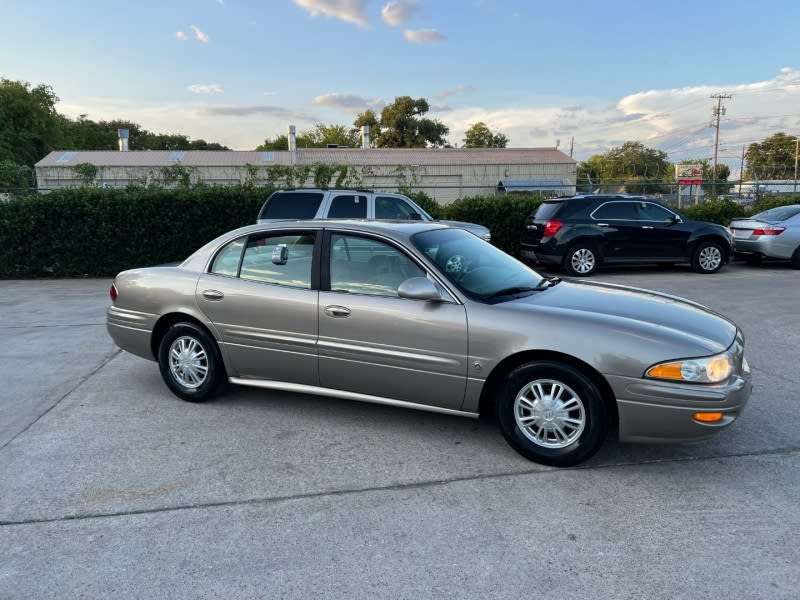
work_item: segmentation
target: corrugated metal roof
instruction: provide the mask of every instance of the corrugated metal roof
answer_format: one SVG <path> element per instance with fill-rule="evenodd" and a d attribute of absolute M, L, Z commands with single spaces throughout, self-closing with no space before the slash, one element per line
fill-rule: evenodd
<path fill-rule="evenodd" d="M 461 165 L 564 164 L 572 164 L 578 162 L 554 148 L 504 148 L 426 149 L 365 149 L 338 148 L 334 149 L 298 149 L 295 156 L 290 151 L 259 152 L 253 151 L 132 151 L 127 152 L 111 151 L 53 151 L 37 163 L 36 167 L 73 166 L 82 163 L 90 163 L 97 166 L 163 167 L 179 162 L 185 166 L 211 167 L 216 166 L 274 165 L 312 165 L 316 163 L 350 165 L 396 165 L 401 164 L 417 166 Z"/>

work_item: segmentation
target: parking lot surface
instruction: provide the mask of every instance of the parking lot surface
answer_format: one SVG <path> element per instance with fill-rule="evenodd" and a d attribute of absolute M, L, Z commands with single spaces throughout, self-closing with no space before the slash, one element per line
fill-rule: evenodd
<path fill-rule="evenodd" d="M 688 445 L 622 445 L 610 439 L 595 458 L 576 469 L 560 470 L 533 464 L 516 455 L 493 425 L 454 417 L 344 401 L 234 387 L 210 402 L 196 405 L 179 401 L 164 386 L 155 364 L 118 351 L 104 330 L 110 280 L 2 281 L 0 290 L 0 598 L 211 598 L 516 598 L 531 594 L 546 598 L 797 598 L 800 587 L 800 443 L 798 409 L 800 326 L 800 273 L 782 265 L 749 266 L 735 262 L 715 276 L 696 275 L 687 267 L 601 270 L 593 279 L 656 289 L 696 300 L 734 319 L 744 329 L 756 389 L 742 418 L 710 441 Z"/>

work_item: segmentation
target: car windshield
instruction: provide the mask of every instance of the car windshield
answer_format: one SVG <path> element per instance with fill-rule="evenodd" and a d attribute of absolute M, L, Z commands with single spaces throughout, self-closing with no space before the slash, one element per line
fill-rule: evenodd
<path fill-rule="evenodd" d="M 542 284 L 548 281 L 534 271 L 479 237 L 460 229 L 436 229 L 414 235 L 412 239 L 415 246 L 429 258 L 452 284 L 472 299 L 484 302 L 494 303 L 511 299 L 522 294 L 528 294 L 550 287 Z"/>

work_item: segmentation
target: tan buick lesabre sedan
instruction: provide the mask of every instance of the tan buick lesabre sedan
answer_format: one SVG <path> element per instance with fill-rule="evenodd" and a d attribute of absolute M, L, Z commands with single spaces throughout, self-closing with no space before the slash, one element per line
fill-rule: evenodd
<path fill-rule="evenodd" d="M 112 305 L 107 312 L 108 331 L 120 349 L 157 362 L 166 384 L 177 396 L 189 401 L 204 401 L 226 383 L 344 398 L 495 420 L 508 443 L 525 458 L 548 465 L 571 466 L 595 454 L 613 425 L 622 441 L 650 442 L 702 440 L 733 423 L 751 394 L 751 375 L 744 356 L 744 336 L 733 322 L 698 304 L 656 292 L 594 282 L 565 281 L 541 275 L 471 233 L 428 222 L 296 221 L 244 227 L 212 240 L 178 266 L 136 269 L 119 273 L 111 288 Z"/>

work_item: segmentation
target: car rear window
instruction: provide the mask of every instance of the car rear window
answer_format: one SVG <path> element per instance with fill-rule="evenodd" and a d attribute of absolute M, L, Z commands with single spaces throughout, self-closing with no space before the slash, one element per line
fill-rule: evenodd
<path fill-rule="evenodd" d="M 755 215 L 752 219 L 759 219 L 769 221 L 782 221 L 787 220 L 800 213 L 800 205 L 792 205 L 790 206 L 786 206 L 776 207 Z"/>
<path fill-rule="evenodd" d="M 562 206 L 563 201 L 556 202 L 542 202 L 539 206 L 535 214 L 535 220 L 548 220 L 554 217 Z"/>
<path fill-rule="evenodd" d="M 273 194 L 265 204 L 259 216 L 260 219 L 309 219 L 314 218 L 317 212 L 323 198 L 323 194 L 318 192 L 296 192 L 280 193 Z"/>

